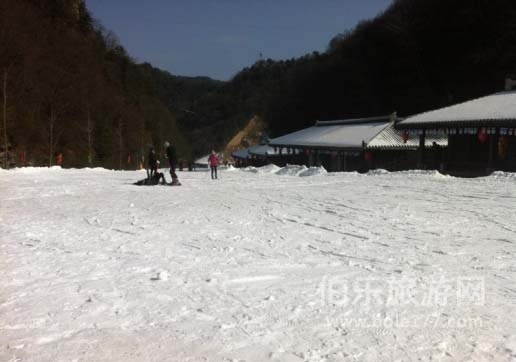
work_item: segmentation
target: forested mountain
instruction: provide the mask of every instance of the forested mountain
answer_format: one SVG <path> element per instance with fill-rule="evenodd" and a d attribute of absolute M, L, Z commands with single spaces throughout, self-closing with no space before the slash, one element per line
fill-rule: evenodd
<path fill-rule="evenodd" d="M 176 121 L 168 107 L 154 92 L 156 86 L 143 67 L 135 63 L 111 34 L 93 21 L 82 1 L 56 0 L 3 0 L 0 4 L 0 79 L 2 86 L 2 101 L 4 132 L 18 158 L 24 158 L 33 165 L 52 165 L 57 154 L 63 153 L 65 166 L 102 166 L 120 168 L 135 168 L 139 157 L 146 152 L 149 144 L 162 145 L 165 139 L 173 139 L 177 144 L 180 153 L 189 157 L 189 144 L 177 128 Z"/>
<path fill-rule="evenodd" d="M 205 77 L 192 78 L 175 76 L 146 64 L 136 64 L 111 34 L 93 21 L 81 0 L 3 0 L 0 4 L 0 82 L 6 103 L 7 137 L 18 154 L 25 150 L 28 159 L 39 165 L 49 164 L 60 151 L 64 154 L 66 166 L 100 165 L 110 167 L 132 167 L 149 144 L 161 145 L 165 139 L 172 139 L 178 144 L 180 157 L 189 158 L 224 144 L 256 114 L 265 120 L 274 137 L 312 124 L 315 120 L 375 116 L 398 111 L 399 115 L 405 116 L 501 90 L 506 76 L 516 76 L 516 2 L 512 0 L 397 0 L 383 13 L 331 39 L 327 51 L 284 61 L 262 60 L 241 71 L 228 82 L 215 81 Z"/>

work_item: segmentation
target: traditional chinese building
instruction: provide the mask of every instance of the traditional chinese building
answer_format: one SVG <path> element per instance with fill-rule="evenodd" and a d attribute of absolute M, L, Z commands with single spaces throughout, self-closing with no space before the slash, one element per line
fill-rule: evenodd
<path fill-rule="evenodd" d="M 396 128 L 405 134 L 419 139 L 418 152 L 418 162 L 421 168 L 428 168 L 436 157 L 440 157 L 445 172 L 461 176 L 475 176 L 488 174 L 494 170 L 516 171 L 516 91 L 509 90 L 451 106 L 410 117 L 396 124 Z M 428 138 L 443 132 L 448 136 L 448 149 L 439 156 L 427 151 L 422 145 L 426 145 Z"/>
<path fill-rule="evenodd" d="M 395 116 L 384 116 L 368 118 L 318 122 L 314 126 L 270 140 L 269 145 L 275 148 L 280 155 L 291 155 L 296 153 L 300 154 L 300 163 L 309 166 L 322 166 L 329 171 L 364 171 L 368 169 L 370 155 L 366 150 L 366 145 L 391 122 Z"/>

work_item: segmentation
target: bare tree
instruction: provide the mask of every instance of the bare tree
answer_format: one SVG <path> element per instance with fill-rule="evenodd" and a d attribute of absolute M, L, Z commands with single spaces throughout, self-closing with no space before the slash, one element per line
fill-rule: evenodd
<path fill-rule="evenodd" d="M 55 151 L 64 130 L 60 124 L 69 106 L 69 99 L 67 95 L 69 88 L 66 77 L 63 72 L 61 77 L 55 77 L 51 80 L 47 80 L 46 87 L 42 88 L 44 93 L 43 98 L 48 111 L 48 122 L 47 126 L 48 138 L 49 166 L 54 165 L 53 160 Z M 53 69 L 57 74 L 58 70 Z"/>
<path fill-rule="evenodd" d="M 119 166 L 118 164 L 119 169 L 122 169 L 122 161 L 123 141 L 123 120 L 122 116 L 118 116 L 117 129 L 118 146 L 119 156 Z"/>
<path fill-rule="evenodd" d="M 54 137 L 55 128 L 57 116 L 53 105 L 50 106 L 49 121 L 49 141 L 48 139 L 49 145 L 49 167 L 53 166 L 53 160 L 54 150 L 56 143 L 56 141 L 57 137 Z"/>
<path fill-rule="evenodd" d="M 4 68 L 3 77 L 3 86 L 2 91 L 3 89 L 3 128 L 4 150 L 4 167 L 7 168 L 9 167 L 8 156 L 7 158 L 8 153 L 8 149 L 7 126 L 7 83 L 9 70 L 8 66 Z"/>
<path fill-rule="evenodd" d="M 87 134 L 88 154 L 88 165 L 91 167 L 93 164 L 93 123 L 91 119 L 91 112 L 89 106 L 87 108 L 87 117 L 86 115 L 87 121 L 87 125 L 86 130 Z"/>

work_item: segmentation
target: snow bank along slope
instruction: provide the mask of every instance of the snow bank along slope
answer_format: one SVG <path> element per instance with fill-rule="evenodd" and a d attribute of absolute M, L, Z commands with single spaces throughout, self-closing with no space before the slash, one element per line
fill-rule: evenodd
<path fill-rule="evenodd" d="M 30 169 L 0 172 L 0 261 L 3 273 L 0 290 L 0 361 L 368 361 L 507 361 L 516 359 L 516 326 L 513 315 L 516 308 L 516 228 L 515 223 L 516 179 L 507 177 L 464 180 L 427 173 L 342 174 L 313 177 L 281 177 L 268 173 L 222 172 L 219 181 L 211 181 L 207 172 L 179 173 L 183 187 L 136 187 L 129 184 L 145 176 L 143 172 L 115 172 L 100 170 Z"/>

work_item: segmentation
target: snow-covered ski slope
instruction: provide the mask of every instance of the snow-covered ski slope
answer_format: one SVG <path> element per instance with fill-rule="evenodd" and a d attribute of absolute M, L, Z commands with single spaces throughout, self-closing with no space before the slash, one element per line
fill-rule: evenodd
<path fill-rule="evenodd" d="M 121 361 L 516 361 L 516 178 L 508 173 L 479 179 L 457 179 L 430 172 L 335 174 L 293 168 L 281 170 L 271 166 L 259 169 L 221 171 L 219 180 L 211 181 L 207 172 L 178 173 L 183 187 L 137 187 L 130 184 L 144 177 L 145 172 L 118 172 L 103 170 L 20 169 L 0 172 L 0 361 Z M 292 176 L 304 172 L 314 177 Z"/>

